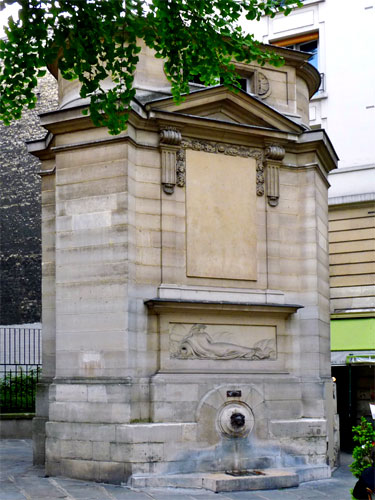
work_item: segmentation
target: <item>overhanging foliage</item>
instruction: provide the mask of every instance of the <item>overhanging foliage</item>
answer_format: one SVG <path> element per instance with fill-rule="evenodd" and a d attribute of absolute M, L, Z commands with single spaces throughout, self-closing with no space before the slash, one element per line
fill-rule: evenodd
<path fill-rule="evenodd" d="M 178 104 L 189 91 L 189 83 L 196 74 L 205 85 L 213 85 L 220 77 L 224 85 L 230 88 L 238 88 L 237 76 L 232 60 L 248 63 L 256 60 L 261 65 L 268 63 L 278 66 L 283 62 L 279 56 L 264 49 L 251 34 L 245 34 L 238 24 L 242 15 L 251 20 L 259 20 L 262 15 L 274 16 L 277 12 L 289 13 L 292 5 L 302 5 L 299 0 L 52 0 L 17 0 L 21 6 L 18 21 L 10 18 L 6 30 L 7 40 L 0 40 L 0 119 L 6 124 L 21 117 L 23 108 L 34 108 L 37 100 L 34 90 L 37 85 L 37 78 L 44 75 L 46 66 L 57 62 L 63 78 L 71 80 L 79 79 L 81 86 L 80 94 L 82 98 L 90 97 L 89 113 L 95 125 L 108 127 L 111 134 L 117 134 L 126 129 L 130 106 L 135 93 L 133 85 L 140 49 L 140 40 L 155 51 L 155 57 L 165 59 L 164 69 L 171 86 L 172 95 Z M 104 90 L 102 84 L 109 75 L 115 84 L 110 90 Z M 16 0 L 0 0 L 0 8 L 15 3 Z"/>

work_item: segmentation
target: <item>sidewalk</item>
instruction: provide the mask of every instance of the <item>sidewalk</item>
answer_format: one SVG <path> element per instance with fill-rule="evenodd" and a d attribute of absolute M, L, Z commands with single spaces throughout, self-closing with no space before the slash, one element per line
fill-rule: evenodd
<path fill-rule="evenodd" d="M 266 490 L 254 492 L 237 492 L 216 494 L 205 490 L 175 490 L 171 489 L 135 490 L 119 486 L 60 478 L 44 477 L 44 467 L 32 466 L 32 444 L 30 440 L 0 440 L 0 500 L 145 500 L 271 500 L 316 500 L 320 499 L 347 500 L 351 498 L 349 491 L 354 485 L 356 481 L 350 472 L 348 465 L 351 459 L 349 455 L 342 454 L 342 464 L 333 474 L 332 479 L 305 483 L 296 488 L 280 490 Z"/>

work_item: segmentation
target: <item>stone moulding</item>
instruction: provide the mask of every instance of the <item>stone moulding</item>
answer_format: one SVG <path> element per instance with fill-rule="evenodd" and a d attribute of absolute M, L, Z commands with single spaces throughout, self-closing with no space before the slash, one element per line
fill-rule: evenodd
<path fill-rule="evenodd" d="M 185 186 L 186 162 L 185 149 L 180 149 L 177 151 L 176 164 L 176 168 L 177 186 L 181 188 Z"/>
<path fill-rule="evenodd" d="M 46 170 L 42 170 L 42 169 L 37 172 L 40 177 L 42 177 L 50 175 L 54 175 L 56 171 L 56 166 L 53 167 L 53 168 Z"/>
<path fill-rule="evenodd" d="M 264 184 L 263 151 L 260 149 L 251 148 L 229 144 L 195 139 L 182 139 L 180 148 L 177 154 L 176 175 L 177 173 L 177 186 L 181 187 L 185 187 L 186 159 L 185 149 L 189 149 L 217 154 L 222 154 L 230 156 L 239 156 L 247 158 L 254 158 L 257 164 L 256 171 L 256 192 L 258 196 L 264 196 Z"/>

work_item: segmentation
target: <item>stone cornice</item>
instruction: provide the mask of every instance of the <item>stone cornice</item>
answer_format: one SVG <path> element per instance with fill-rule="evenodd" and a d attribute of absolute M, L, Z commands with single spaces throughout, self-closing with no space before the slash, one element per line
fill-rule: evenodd
<path fill-rule="evenodd" d="M 285 130 L 280 130 L 252 125 L 232 123 L 210 118 L 188 115 L 165 111 L 152 111 L 149 118 L 154 118 L 158 123 L 162 123 L 177 127 L 181 130 L 183 136 L 192 137 L 210 141 L 219 141 L 252 147 L 263 147 L 265 143 L 279 143 L 284 144 L 297 142 L 299 134 Z"/>
<path fill-rule="evenodd" d="M 149 112 L 150 117 L 158 113 L 171 113 L 191 118 L 191 117 L 232 125 L 240 125 L 268 130 L 279 130 L 294 133 L 300 133 L 305 129 L 301 125 L 273 107 L 253 96 L 240 90 L 238 93 L 233 93 L 221 85 L 201 89 L 185 96 L 185 101 L 179 105 L 175 104 L 171 96 L 157 99 L 149 102 L 145 105 L 145 109 Z M 256 124 L 240 123 L 236 123 L 202 116 L 194 111 L 197 109 L 205 109 L 214 103 L 223 105 L 227 103 L 243 111 L 245 121 L 248 114 L 254 115 L 254 119 L 259 119 L 266 124 L 264 126 L 260 123 Z"/>
<path fill-rule="evenodd" d="M 311 130 L 299 135 L 297 143 L 288 145 L 288 150 L 298 153 L 314 152 L 316 155 L 319 162 L 324 170 L 326 176 L 333 169 L 337 168 L 339 158 L 328 136 L 324 130 L 320 129 L 321 130 Z"/>
<path fill-rule="evenodd" d="M 319 72 L 309 63 L 305 63 L 296 69 L 297 76 L 300 76 L 307 83 L 309 90 L 309 98 L 311 99 L 313 95 L 317 92 L 321 84 L 321 77 Z"/>
<path fill-rule="evenodd" d="M 298 141 L 298 134 L 285 130 L 285 131 L 262 127 L 232 123 L 201 117 L 184 115 L 165 111 L 151 112 L 148 121 L 133 111 L 130 115 L 129 124 L 140 129 L 159 134 L 160 129 L 170 126 L 179 128 L 183 135 L 208 140 L 216 140 L 240 146 L 263 148 L 265 142 L 285 144 Z M 130 139 L 128 131 L 117 136 L 109 136 L 92 141 L 87 141 L 62 145 L 54 145 L 54 135 L 81 130 L 94 129 L 95 127 L 89 119 L 81 114 L 83 107 L 78 107 L 41 114 L 41 125 L 49 131 L 44 139 L 29 143 L 28 147 L 29 153 L 43 160 L 53 158 L 56 152 L 83 147 L 89 147 L 101 144 L 132 140 L 133 143 L 142 147 L 157 147 L 157 145 L 147 144 L 140 144 L 134 137 Z"/>
<path fill-rule="evenodd" d="M 214 118 L 180 113 L 163 110 L 155 110 L 150 112 L 149 117 L 158 120 L 166 120 L 183 125 L 185 129 L 190 126 L 207 128 L 207 126 L 217 130 L 225 128 L 224 129 L 236 131 L 248 134 L 250 131 L 255 134 L 261 136 L 282 136 L 280 137 L 290 136 L 290 138 L 294 138 L 302 132 L 297 131 L 283 130 L 270 127 L 265 127 L 254 125 L 235 123 Z"/>
<path fill-rule="evenodd" d="M 330 207 L 336 206 L 356 204 L 363 203 L 361 204 L 373 203 L 375 200 L 375 192 L 371 192 L 373 193 L 368 193 L 351 195 L 343 196 L 328 198 L 328 203 Z"/>
<path fill-rule="evenodd" d="M 297 76 L 300 76 L 307 83 L 309 90 L 309 97 L 311 98 L 318 90 L 321 82 L 320 79 L 320 73 L 308 62 L 309 56 L 308 54 L 284 47 L 268 44 L 263 44 L 264 49 L 272 51 L 283 57 L 285 59 L 286 65 L 291 66 L 296 68 Z"/>
<path fill-rule="evenodd" d="M 275 314 L 281 316 L 289 316 L 304 306 L 296 304 L 274 304 L 268 303 L 264 304 L 260 303 L 243 302 L 217 301 L 171 299 L 155 298 L 144 301 L 149 310 L 156 313 L 165 312 L 190 311 L 211 311 L 227 313 L 229 312 L 240 313 L 260 313 Z"/>
<path fill-rule="evenodd" d="M 51 147 L 54 143 L 54 137 L 52 133 L 47 133 L 44 138 L 32 141 L 26 141 L 27 149 L 28 153 L 32 154 L 32 155 L 37 157 L 41 160 L 45 160 L 54 159 L 54 154 L 52 151 Z"/>

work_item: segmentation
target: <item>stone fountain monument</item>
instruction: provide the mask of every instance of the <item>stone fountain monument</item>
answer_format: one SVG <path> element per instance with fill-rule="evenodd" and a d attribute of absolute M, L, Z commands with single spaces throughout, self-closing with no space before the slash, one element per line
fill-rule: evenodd
<path fill-rule="evenodd" d="M 29 151 L 41 159 L 43 218 L 43 379 L 39 389 L 34 430 L 34 458 L 37 463 L 45 462 L 47 474 L 143 486 L 203 487 L 217 491 L 292 486 L 307 480 L 329 477 L 333 454 L 334 403 L 330 370 L 329 303 L 327 235 L 327 175 L 338 163 L 335 152 L 324 130 L 308 130 L 308 102 L 319 86 L 319 74 L 307 62 L 308 55 L 279 48 L 287 62 L 282 68 L 237 64 L 248 90 L 234 93 L 222 86 L 206 88 L 196 85 L 180 107 L 174 104 L 161 62 L 145 47 L 134 79 L 137 90 L 127 132 L 111 137 L 105 128 L 97 128 L 80 112 L 86 103 L 79 98 L 78 83 L 59 80 L 60 109 L 40 117 L 47 132 L 45 140 L 30 143 Z"/>

